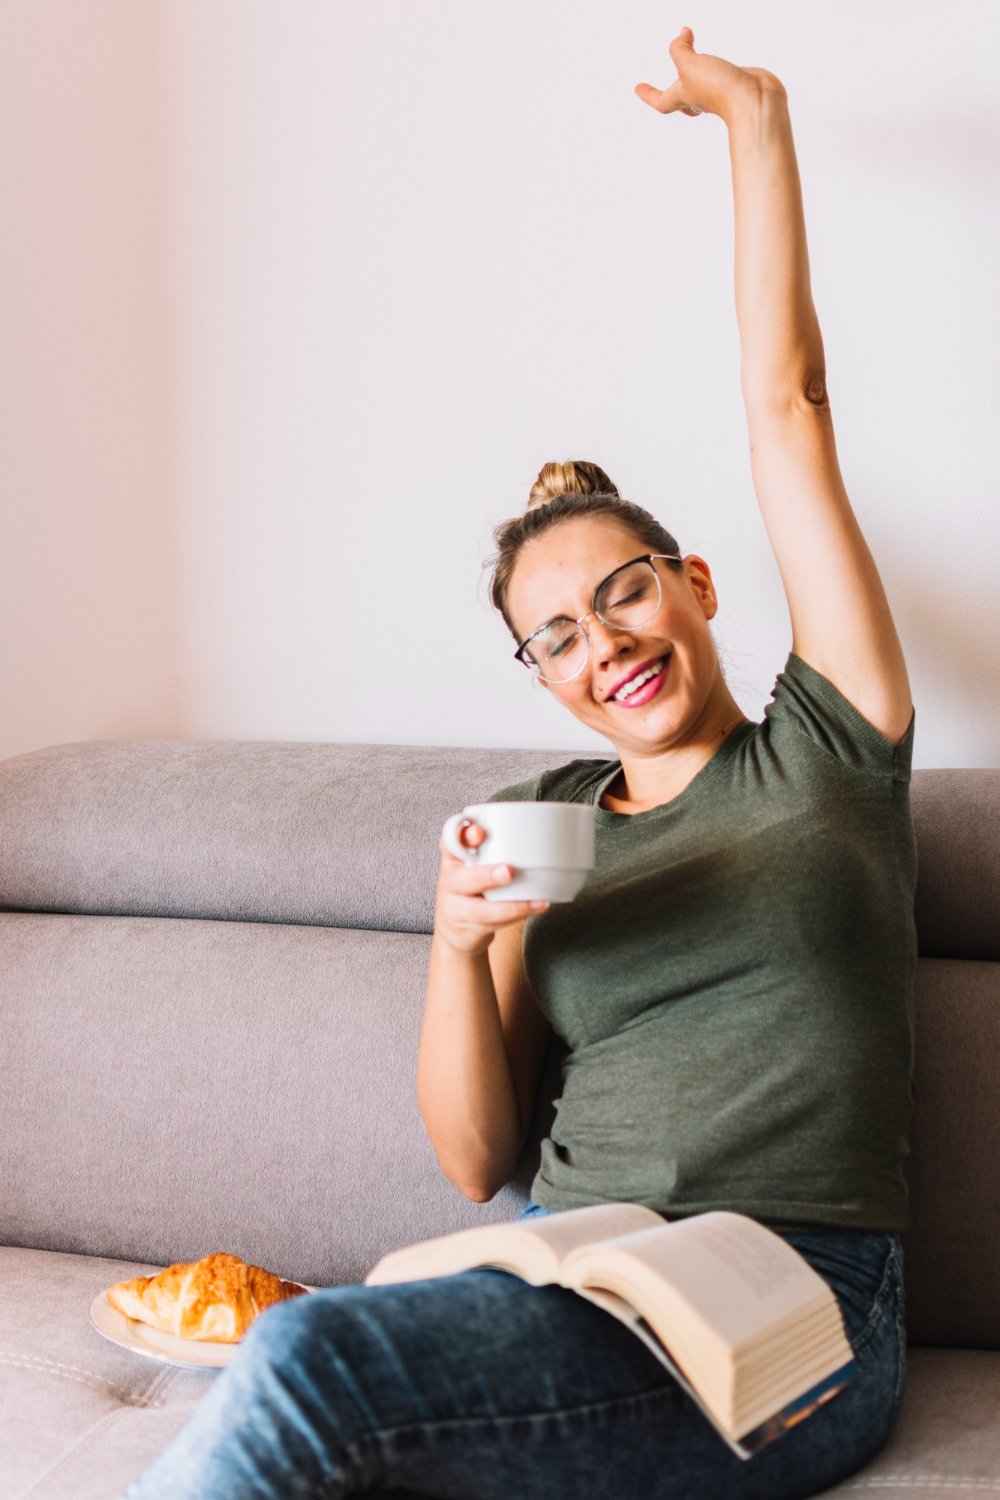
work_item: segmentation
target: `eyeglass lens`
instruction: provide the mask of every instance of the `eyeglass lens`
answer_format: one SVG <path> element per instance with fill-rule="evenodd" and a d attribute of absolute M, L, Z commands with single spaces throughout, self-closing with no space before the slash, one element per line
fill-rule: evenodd
<path fill-rule="evenodd" d="M 593 611 L 607 627 L 623 630 L 637 629 L 646 624 L 657 614 L 662 598 L 660 583 L 653 564 L 648 561 L 638 561 L 618 570 L 602 583 L 594 596 Z M 544 680 L 555 683 L 569 681 L 581 671 L 587 658 L 588 646 L 584 629 L 574 621 L 560 620 L 551 623 L 531 638 L 524 652 L 525 658 Z"/>

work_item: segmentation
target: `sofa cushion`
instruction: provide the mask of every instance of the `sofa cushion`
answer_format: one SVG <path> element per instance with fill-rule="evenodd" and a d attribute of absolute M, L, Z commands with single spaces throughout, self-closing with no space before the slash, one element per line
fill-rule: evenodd
<path fill-rule="evenodd" d="M 0 762 L 0 908 L 99 914 L 181 916 L 430 932 L 438 831 L 446 816 L 500 788 L 572 759 L 574 752 L 246 742 L 121 741 L 59 746 Z M 924 954 L 1000 960 L 1000 770 L 926 770 L 913 775 L 913 805 L 919 846 L 918 927 Z M 391 806 L 392 834 L 386 837 L 386 807 Z"/>
<path fill-rule="evenodd" d="M 924 955 L 1000 961 L 1000 769 L 938 769 L 915 772 L 913 780 L 913 807 L 918 847 L 918 880 L 916 912 L 921 951 Z"/>
<path fill-rule="evenodd" d="M 179 916 L 427 932 L 431 930 L 439 830 L 446 817 L 504 787 L 574 758 L 572 752 L 419 748 L 396 746 L 157 741 L 125 741 L 61 746 L 0 762 L 0 908 L 99 914 Z"/>
<path fill-rule="evenodd" d="M 0 1009 L 6 1048 L 6 1087 L 0 1095 L 0 1241 L 162 1262 L 228 1248 L 297 1279 L 318 1283 L 358 1279 L 388 1247 L 517 1212 L 530 1181 L 535 1145 L 525 1158 L 519 1179 L 489 1206 L 471 1205 L 441 1176 L 418 1114 L 413 1081 L 429 941 L 423 936 L 261 924 L 0 913 Z M 995 1059 L 1000 1053 L 1000 964 L 922 959 L 918 967 L 916 1104 L 909 1170 L 914 1228 L 907 1240 L 908 1323 L 915 1342 L 1000 1348 L 1000 1185 L 1000 1115 L 995 1106 Z M 556 1067 L 540 1094 L 536 1143 L 559 1075 Z"/>
<path fill-rule="evenodd" d="M 516 1215 L 526 1198 L 523 1186 L 508 1186 L 490 1205 L 473 1205 L 446 1181 L 438 1167 L 418 1111 L 414 1077 L 429 941 L 425 936 L 248 923 L 0 914 L 0 1033 L 4 1038 L 4 1086 L 0 1094 L 0 1242 L 161 1263 L 227 1250 L 297 1280 L 318 1284 L 358 1279 L 389 1248 L 453 1229 Z"/>
<path fill-rule="evenodd" d="M 0 1500 L 115 1500 L 180 1427 L 216 1376 L 175 1369 L 135 1355 L 99 1337 L 89 1324 L 88 1307 L 95 1296 L 114 1281 L 151 1270 L 138 1264 L 29 1250 L 0 1250 Z M 867 1469 L 832 1492 L 888 1490 L 897 1495 L 949 1500 L 957 1493 L 1000 1493 L 1000 1354 L 943 1350 L 911 1350 L 908 1387 L 900 1421 L 887 1447 Z"/>
<path fill-rule="evenodd" d="M 913 1349 L 909 1350 L 907 1388 L 899 1420 L 885 1448 L 867 1468 L 826 1494 L 890 1495 L 896 1500 L 956 1500 L 957 1496 L 1000 1495 L 1000 1353 L 958 1350 Z"/>
<path fill-rule="evenodd" d="M 114 1500 L 178 1431 L 212 1382 L 214 1374 L 185 1371 L 130 1353 L 97 1335 L 89 1322 L 88 1309 L 95 1295 L 115 1281 L 150 1272 L 143 1264 L 0 1247 L 0 1499 L 9 1500 Z"/>
<path fill-rule="evenodd" d="M 997 1103 L 997 1067 L 1000 1056 L 1000 963 L 925 959 L 918 964 L 916 1069 L 909 1177 L 913 1229 L 906 1238 L 907 1321 L 911 1342 L 1000 1350 L 1000 1110 Z"/>

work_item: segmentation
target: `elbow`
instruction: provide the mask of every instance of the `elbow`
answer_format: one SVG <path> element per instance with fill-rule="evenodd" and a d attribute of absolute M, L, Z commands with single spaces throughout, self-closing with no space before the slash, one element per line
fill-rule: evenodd
<path fill-rule="evenodd" d="M 463 1179 L 447 1174 L 452 1182 L 465 1197 L 475 1203 L 484 1204 L 490 1201 L 496 1194 L 502 1184 L 496 1185 L 484 1180 Z"/>
<path fill-rule="evenodd" d="M 506 1183 L 511 1173 L 503 1173 L 495 1163 L 477 1153 L 456 1149 L 454 1142 L 437 1139 L 428 1126 L 428 1132 L 441 1172 L 465 1197 L 474 1202 L 483 1203 L 490 1201 Z"/>
<path fill-rule="evenodd" d="M 475 1203 L 487 1203 L 506 1185 L 516 1169 L 521 1149 L 520 1141 L 507 1137 L 504 1132 L 490 1131 L 460 1115 L 457 1120 L 449 1110 L 442 1114 L 427 1097 L 422 1097 L 418 1082 L 418 1097 L 426 1130 L 442 1173 L 466 1198 Z"/>
<path fill-rule="evenodd" d="M 776 421 L 789 422 L 814 422 L 817 418 L 828 419 L 831 411 L 825 371 L 821 366 L 813 366 L 787 378 L 766 380 L 746 379 L 743 386 L 744 402 L 752 425 L 757 421 L 772 423 Z"/>
<path fill-rule="evenodd" d="M 493 1199 L 507 1181 L 507 1176 L 501 1178 L 482 1169 L 474 1171 L 451 1169 L 439 1159 L 439 1163 L 445 1176 L 466 1198 L 475 1203 L 486 1203 Z"/>
<path fill-rule="evenodd" d="M 469 1200 L 476 1203 L 486 1203 L 493 1199 L 512 1177 L 517 1165 L 516 1159 L 512 1163 L 504 1153 L 461 1153 L 458 1159 L 447 1159 L 438 1154 L 439 1165 L 447 1179 Z"/>
<path fill-rule="evenodd" d="M 826 381 L 825 368 L 819 367 L 805 373 L 797 385 L 795 392 L 795 401 L 798 406 L 810 411 L 828 410 L 830 405 Z"/>
<path fill-rule="evenodd" d="M 496 1196 L 512 1174 L 512 1170 L 504 1171 L 504 1164 L 492 1152 L 470 1149 L 468 1142 L 455 1140 L 443 1131 L 436 1131 L 425 1115 L 425 1126 L 440 1169 L 447 1180 L 472 1202 L 486 1203 Z"/>

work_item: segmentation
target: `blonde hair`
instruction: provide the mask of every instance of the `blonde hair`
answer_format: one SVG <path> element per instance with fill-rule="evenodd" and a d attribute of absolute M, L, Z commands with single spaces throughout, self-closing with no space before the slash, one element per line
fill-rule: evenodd
<path fill-rule="evenodd" d="M 619 490 L 603 469 L 590 461 L 569 460 L 563 463 L 551 462 L 544 464 L 531 488 L 526 510 L 530 511 L 564 494 L 601 495 L 619 496 Z"/>
<path fill-rule="evenodd" d="M 515 562 L 525 543 L 557 524 L 574 518 L 606 515 L 622 523 L 652 552 L 678 558 L 675 566 L 680 566 L 678 544 L 671 534 L 645 509 L 621 497 L 617 487 L 601 467 L 589 461 L 569 460 L 563 463 L 545 463 L 532 486 L 525 512 L 497 526 L 493 534 L 496 551 L 486 565 L 492 568 L 490 598 L 516 640 L 517 636 L 507 608 L 507 593 Z"/>

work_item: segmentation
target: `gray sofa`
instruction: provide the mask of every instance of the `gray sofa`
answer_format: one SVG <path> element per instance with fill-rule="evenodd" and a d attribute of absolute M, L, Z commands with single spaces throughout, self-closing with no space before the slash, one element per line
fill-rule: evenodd
<path fill-rule="evenodd" d="M 441 1177 L 418 1117 L 413 1078 L 436 865 L 435 837 L 446 813 L 566 757 L 557 753 L 150 741 L 61 746 L 0 764 L 0 1500 L 113 1500 L 180 1426 L 215 1377 L 149 1362 L 101 1339 L 88 1324 L 89 1301 L 113 1280 L 224 1248 L 306 1283 L 359 1279 L 381 1253 L 414 1239 L 518 1212 L 530 1179 L 534 1141 L 515 1181 L 489 1206 L 470 1205 Z M 888 1447 L 871 1468 L 842 1487 L 934 1498 L 1000 1490 L 1000 771 L 919 772 L 913 785 L 920 853 L 917 1085 L 911 1177 L 914 1225 L 907 1247 L 911 1376 L 902 1418 Z M 536 1139 L 559 1075 L 554 1055 L 539 1104 Z"/>

